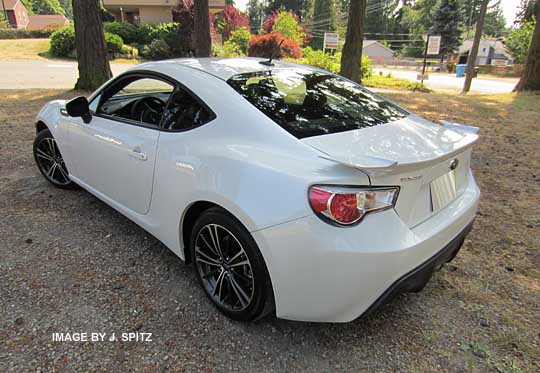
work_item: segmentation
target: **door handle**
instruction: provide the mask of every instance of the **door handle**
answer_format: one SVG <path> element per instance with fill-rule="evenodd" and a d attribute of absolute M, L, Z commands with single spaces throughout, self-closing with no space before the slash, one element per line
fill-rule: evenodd
<path fill-rule="evenodd" d="M 142 161 L 146 161 L 148 158 L 146 154 L 142 152 L 140 148 L 136 147 L 131 151 L 130 156 L 134 158 L 138 159 Z"/>

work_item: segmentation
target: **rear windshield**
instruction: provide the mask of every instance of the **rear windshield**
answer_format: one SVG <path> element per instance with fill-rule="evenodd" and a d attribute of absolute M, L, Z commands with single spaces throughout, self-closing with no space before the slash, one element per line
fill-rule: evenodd
<path fill-rule="evenodd" d="M 408 114 L 402 109 L 354 83 L 334 75 L 302 69 L 276 69 L 276 70 L 235 75 L 227 81 L 230 85 L 257 108 L 297 138 L 302 138 L 365 128 L 387 123 L 404 117 Z"/>

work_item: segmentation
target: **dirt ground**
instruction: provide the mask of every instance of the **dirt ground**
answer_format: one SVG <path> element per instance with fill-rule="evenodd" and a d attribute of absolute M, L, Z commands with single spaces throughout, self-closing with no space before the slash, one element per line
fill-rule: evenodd
<path fill-rule="evenodd" d="M 72 91 L 0 91 L 0 327 L 0 371 L 114 370 L 119 371 L 321 371 L 399 371 L 422 372 L 467 371 L 540 372 L 540 95 L 453 96 L 440 94 L 392 93 L 388 95 L 406 107 L 429 118 L 453 120 L 481 127 L 482 138 L 474 152 L 472 165 L 483 194 L 476 224 L 458 257 L 434 276 L 422 293 L 402 295 L 369 317 L 346 324 L 323 324 L 292 322 L 272 318 L 249 324 L 229 321 L 215 310 L 197 286 L 192 268 L 184 265 L 158 241 L 117 212 L 82 190 L 65 191 L 52 188 L 40 175 L 32 160 L 33 120 L 41 105 L 54 98 L 74 96 Z M 129 332 L 152 333 L 152 342 L 52 342 L 52 332 Z"/>

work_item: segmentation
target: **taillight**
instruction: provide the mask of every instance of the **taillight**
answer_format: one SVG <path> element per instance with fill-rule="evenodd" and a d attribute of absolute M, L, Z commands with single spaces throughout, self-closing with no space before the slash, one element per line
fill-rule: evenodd
<path fill-rule="evenodd" d="M 309 192 L 309 201 L 312 208 L 316 214 L 324 220 L 329 220 L 338 224 L 345 225 L 351 225 L 357 223 L 368 213 L 392 208 L 395 204 L 398 193 L 398 188 L 360 188 L 320 185 L 310 187 Z"/>

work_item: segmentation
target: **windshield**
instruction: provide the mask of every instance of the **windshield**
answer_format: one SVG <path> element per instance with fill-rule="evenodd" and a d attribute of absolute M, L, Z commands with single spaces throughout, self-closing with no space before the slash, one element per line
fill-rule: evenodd
<path fill-rule="evenodd" d="M 299 69 L 276 69 L 276 70 L 235 75 L 227 81 L 230 85 L 257 108 L 297 138 L 302 138 L 365 128 L 387 123 L 404 117 L 408 113 L 395 105 L 366 90 L 361 86 L 339 77 L 321 72 Z"/>

